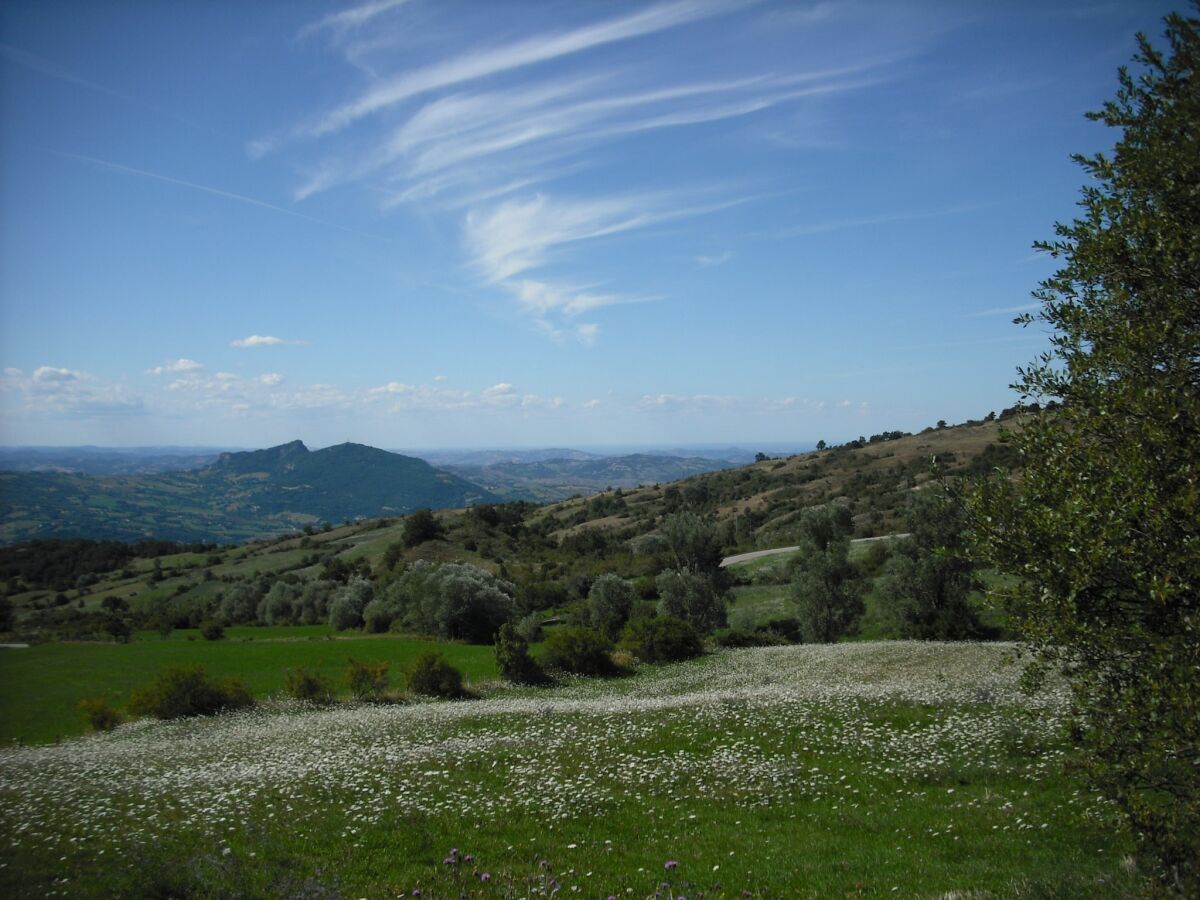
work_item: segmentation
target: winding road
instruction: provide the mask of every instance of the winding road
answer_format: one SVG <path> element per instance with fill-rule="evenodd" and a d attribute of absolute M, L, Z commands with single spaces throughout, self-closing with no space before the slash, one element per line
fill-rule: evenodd
<path fill-rule="evenodd" d="M 722 568 L 744 562 L 768 556 L 795 553 L 799 548 L 798 546 L 784 547 L 754 551 L 730 556 L 723 559 L 720 564 Z M 897 533 L 895 534 L 883 535 L 856 539 L 852 539 L 851 544 L 868 543 L 877 541 L 910 537 L 909 533 Z"/>

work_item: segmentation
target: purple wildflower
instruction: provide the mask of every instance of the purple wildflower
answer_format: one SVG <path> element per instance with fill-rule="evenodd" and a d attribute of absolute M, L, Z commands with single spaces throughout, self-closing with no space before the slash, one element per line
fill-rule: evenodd
<path fill-rule="evenodd" d="M 491 880 L 491 873 L 484 871 L 480 877 L 482 882 L 487 882 Z"/>
<path fill-rule="evenodd" d="M 669 871 L 675 869 L 678 865 L 678 861 L 672 859 L 665 861 L 664 868 Z"/>

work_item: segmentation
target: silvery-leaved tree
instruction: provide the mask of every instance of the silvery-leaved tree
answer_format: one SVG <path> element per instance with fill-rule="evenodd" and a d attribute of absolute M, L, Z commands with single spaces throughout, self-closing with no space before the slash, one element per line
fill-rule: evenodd
<path fill-rule="evenodd" d="M 1200 19 L 1175 14 L 1166 18 L 1166 50 L 1158 50 L 1141 34 L 1135 70 L 1121 69 L 1116 97 L 1090 117 L 1120 131 L 1112 153 L 1075 157 L 1090 179 L 1082 191 L 1080 218 L 1057 226 L 1055 240 L 1036 245 L 1063 264 L 1035 293 L 1041 311 L 1023 319 L 1050 327 L 1052 348 L 1020 373 L 1016 388 L 1026 402 L 1058 400 L 1057 410 L 1024 417 L 1010 436 L 1022 456 L 1018 478 L 995 478 L 978 487 L 970 502 L 982 560 L 1020 578 L 1007 599 L 1011 614 L 1036 652 L 1042 671 L 1062 667 L 1074 691 L 1073 735 L 1095 784 L 1119 804 L 1166 889 L 1200 897 L 1200 254 Z"/>

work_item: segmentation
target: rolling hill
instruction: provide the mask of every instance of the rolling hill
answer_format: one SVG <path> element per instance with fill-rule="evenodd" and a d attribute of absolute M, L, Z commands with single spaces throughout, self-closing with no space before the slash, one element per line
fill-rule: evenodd
<path fill-rule="evenodd" d="M 5 543 L 43 537 L 74 537 L 229 542 L 294 531 L 321 522 L 404 514 L 420 507 L 460 507 L 496 499 L 493 495 L 456 475 L 434 468 L 424 461 L 349 442 L 313 452 L 298 441 L 263 450 L 221 454 L 214 463 L 201 469 L 142 476 L 90 476 L 60 473 L 0 472 L 0 539 Z"/>
<path fill-rule="evenodd" d="M 618 456 L 590 458 L 551 458 L 533 461 L 499 461 L 484 465 L 445 465 L 447 469 L 486 488 L 506 500 L 528 500 L 536 502 L 553 502 L 579 495 L 590 495 L 614 488 L 632 488 L 644 485 L 677 481 L 697 474 L 735 467 L 735 463 L 719 459 L 638 453 Z"/>

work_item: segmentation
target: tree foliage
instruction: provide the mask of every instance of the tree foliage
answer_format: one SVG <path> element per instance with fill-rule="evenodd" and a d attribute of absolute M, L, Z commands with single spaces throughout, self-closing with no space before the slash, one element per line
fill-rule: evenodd
<path fill-rule="evenodd" d="M 422 508 L 416 510 L 405 519 L 403 531 L 403 542 L 406 547 L 414 547 L 426 541 L 437 539 L 443 535 L 445 530 L 429 508 Z"/>
<path fill-rule="evenodd" d="M 406 569 L 403 575 L 388 588 L 389 596 L 394 596 L 400 610 L 400 622 L 408 630 L 454 640 L 464 640 L 474 643 L 491 643 L 499 627 L 513 618 L 515 588 L 513 584 L 477 567 L 465 564 L 439 564 L 418 560 Z"/>
<path fill-rule="evenodd" d="M 1112 153 L 1075 157 L 1088 176 L 1078 220 L 1056 226 L 1056 239 L 1036 245 L 1063 264 L 1034 294 L 1042 306 L 1032 320 L 1052 328 L 1052 348 L 1020 373 L 1016 387 L 1025 401 L 1059 401 L 1058 410 L 1026 418 L 1012 436 L 1025 469 L 1019 480 L 995 479 L 980 486 L 972 501 L 983 559 L 1022 579 L 1009 599 L 1010 610 L 1045 667 L 1063 667 L 1075 691 L 1075 728 L 1085 760 L 1098 786 L 1119 803 L 1166 883 L 1191 896 L 1200 895 L 1200 486 L 1200 152 L 1200 19 L 1172 15 L 1166 19 L 1169 52 L 1160 52 L 1139 34 L 1138 72 L 1121 69 L 1116 97 L 1090 117 L 1121 131 Z"/>
<path fill-rule="evenodd" d="M 712 579 L 688 569 L 666 571 L 659 574 L 655 582 L 659 594 L 658 611 L 661 615 L 681 619 L 687 622 L 701 634 L 707 634 L 726 625 L 728 596 Z"/>
<path fill-rule="evenodd" d="M 632 611 L 634 600 L 634 590 L 631 583 L 617 575 L 608 573 L 598 577 L 590 587 L 584 611 L 585 624 L 602 633 L 611 640 L 616 640 Z"/>
<path fill-rule="evenodd" d="M 498 670 L 503 678 L 516 684 L 539 684 L 546 680 L 545 675 L 538 663 L 530 656 L 528 642 L 511 623 L 504 623 L 497 633 L 494 652 Z"/>
<path fill-rule="evenodd" d="M 984 630 L 968 595 L 980 586 L 967 550 L 967 515 L 965 509 L 946 491 L 935 486 L 915 493 L 905 519 L 909 538 L 897 542 L 886 567 L 880 592 L 901 637 L 931 640 L 960 640 L 982 637 Z"/>
<path fill-rule="evenodd" d="M 833 643 L 848 633 L 863 611 L 863 579 L 849 558 L 850 537 L 853 527 L 851 513 L 844 507 L 831 504 L 806 510 L 800 518 L 799 544 L 791 590 L 793 600 L 796 605 L 802 640 L 807 643 Z"/>

